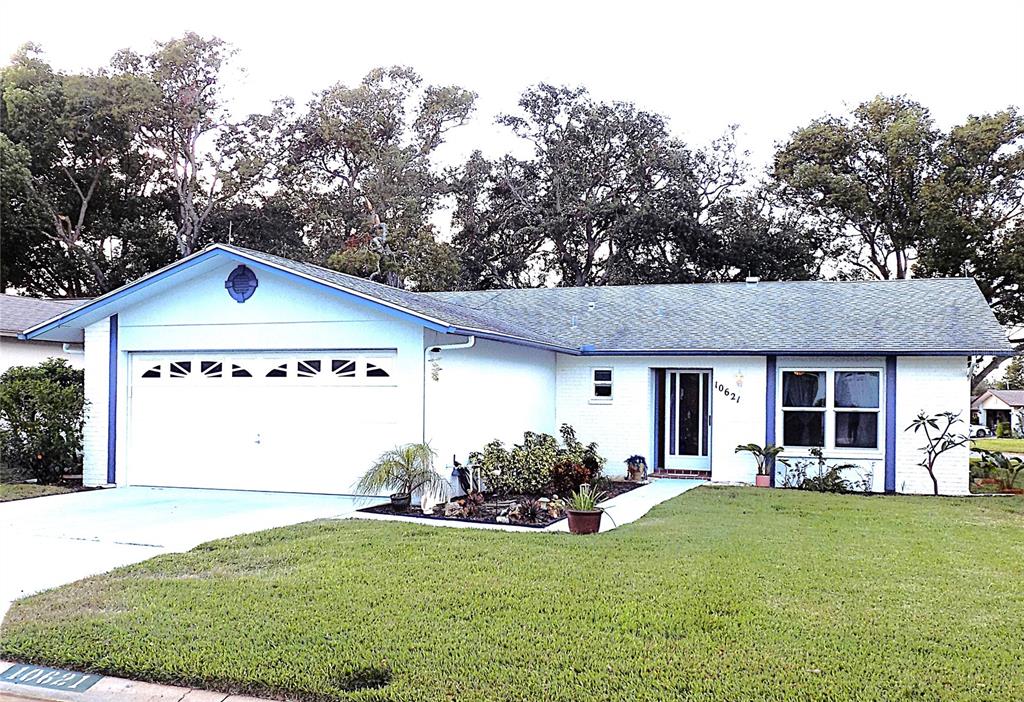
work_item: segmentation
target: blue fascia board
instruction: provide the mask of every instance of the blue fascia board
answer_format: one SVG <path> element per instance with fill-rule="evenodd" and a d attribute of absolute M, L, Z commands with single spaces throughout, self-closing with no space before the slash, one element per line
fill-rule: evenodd
<path fill-rule="evenodd" d="M 381 301 L 364 296 L 341 287 L 307 277 L 286 268 L 276 266 L 244 255 L 237 252 L 224 249 L 215 249 L 216 252 L 235 261 L 242 262 L 259 269 L 283 275 L 291 279 L 315 288 L 343 295 L 355 302 L 422 325 L 439 332 L 448 333 L 452 327 L 427 317 L 421 316 Z"/>
<path fill-rule="evenodd" d="M 869 350 L 814 350 L 780 349 L 724 350 L 599 350 L 590 345 L 580 346 L 579 355 L 590 356 L 770 356 L 840 356 L 863 357 L 879 357 L 891 355 L 904 356 L 969 356 L 973 355 L 996 356 L 1007 356 L 1007 351 L 979 350 L 895 350 L 889 349 Z"/>
<path fill-rule="evenodd" d="M 205 261 L 215 256 L 219 252 L 212 250 L 206 250 L 180 260 L 156 272 L 99 297 L 83 306 L 48 321 L 39 326 L 27 330 L 19 335 L 20 339 L 29 340 L 54 329 L 123 298 L 173 275 Z"/>
<path fill-rule="evenodd" d="M 304 276 L 298 273 L 225 248 L 213 247 L 181 260 L 151 275 L 98 298 L 83 306 L 19 335 L 23 339 L 31 339 L 97 310 L 188 268 L 218 256 L 262 270 L 282 275 L 297 282 L 335 294 L 340 294 L 357 303 L 415 323 L 440 333 L 477 336 L 507 343 L 563 353 L 579 355 L 575 349 L 493 332 L 451 325 L 360 294 L 330 283 Z"/>
<path fill-rule="evenodd" d="M 486 339 L 523 347 L 532 348 L 575 356 L 582 355 L 578 349 L 537 341 L 469 328 L 452 326 L 448 328 L 447 333 L 463 336 L 475 336 L 479 338 Z"/>
<path fill-rule="evenodd" d="M 87 304 L 20 334 L 19 338 L 26 340 L 36 338 L 40 335 L 73 321 L 84 315 L 116 302 L 145 288 L 198 264 L 219 256 L 232 260 L 245 263 L 259 269 L 281 274 L 305 284 L 345 295 L 355 301 L 416 322 L 436 331 L 447 332 L 453 327 L 414 314 L 379 301 L 367 298 L 342 288 L 308 278 L 286 269 L 271 265 L 235 252 L 219 248 L 209 248 L 175 263 L 150 275 L 100 297 Z"/>

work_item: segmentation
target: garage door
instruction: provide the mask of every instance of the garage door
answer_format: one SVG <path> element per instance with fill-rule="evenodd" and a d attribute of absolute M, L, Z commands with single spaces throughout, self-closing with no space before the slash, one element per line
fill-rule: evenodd
<path fill-rule="evenodd" d="M 319 351 L 282 353 L 216 353 L 132 354 L 130 369 L 128 447 L 125 478 L 129 484 L 140 485 L 352 494 L 355 483 L 377 456 L 396 442 L 396 392 L 393 351 Z"/>

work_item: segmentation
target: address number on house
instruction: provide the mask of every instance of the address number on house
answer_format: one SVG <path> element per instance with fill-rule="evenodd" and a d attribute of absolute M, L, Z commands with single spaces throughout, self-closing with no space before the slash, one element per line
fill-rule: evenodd
<path fill-rule="evenodd" d="M 77 693 L 81 693 L 87 690 L 103 677 L 98 675 L 49 668 L 40 666 L 14 664 L 0 675 L 0 682 L 31 686 Z"/>
<path fill-rule="evenodd" d="M 729 387 L 717 381 L 713 384 L 716 390 L 722 393 L 730 400 L 739 403 L 740 399 L 740 395 Z"/>

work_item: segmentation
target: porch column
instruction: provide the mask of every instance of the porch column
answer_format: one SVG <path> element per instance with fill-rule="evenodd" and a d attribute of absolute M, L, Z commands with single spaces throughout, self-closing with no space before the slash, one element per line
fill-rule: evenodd
<path fill-rule="evenodd" d="M 114 484 L 116 480 L 117 416 L 117 382 L 119 346 L 118 337 L 118 315 L 114 314 L 109 317 L 110 327 L 109 331 L 108 370 L 108 423 L 107 449 L 107 484 Z"/>
<path fill-rule="evenodd" d="M 896 403 L 897 381 L 897 356 L 886 356 L 885 403 L 885 451 L 884 460 L 885 472 L 884 489 L 886 493 L 894 493 L 896 484 L 895 468 L 896 444 Z"/>
<path fill-rule="evenodd" d="M 766 400 L 765 404 L 766 416 L 765 447 L 776 443 L 776 418 L 777 392 L 776 385 L 777 363 L 777 356 L 769 355 L 766 359 Z M 775 487 L 775 462 L 773 457 L 770 461 L 770 486 Z"/>

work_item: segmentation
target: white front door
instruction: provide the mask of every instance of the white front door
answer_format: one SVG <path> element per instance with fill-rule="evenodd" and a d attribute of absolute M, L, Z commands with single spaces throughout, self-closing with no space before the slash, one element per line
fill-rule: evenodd
<path fill-rule="evenodd" d="M 705 471 L 710 469 L 710 371 L 667 370 L 665 380 L 665 405 L 663 434 L 664 442 L 665 469 Z"/>
<path fill-rule="evenodd" d="M 124 479 L 128 484 L 139 485 L 346 494 L 353 493 L 355 483 L 380 453 L 396 443 L 397 388 L 393 375 L 394 353 L 385 351 L 312 351 L 280 353 L 191 352 L 156 354 L 133 352 L 130 367 L 128 448 Z"/>

